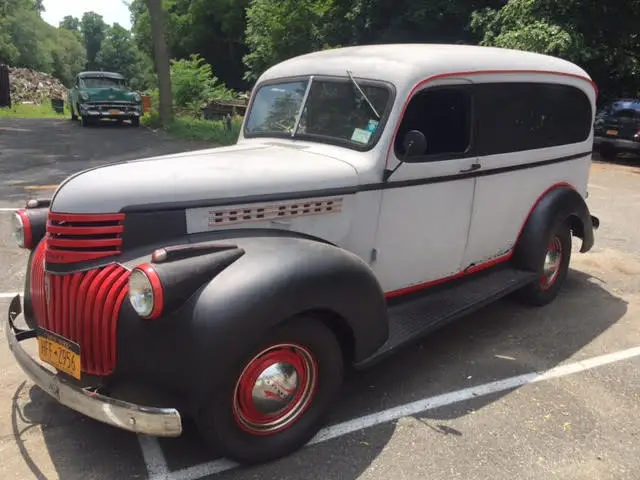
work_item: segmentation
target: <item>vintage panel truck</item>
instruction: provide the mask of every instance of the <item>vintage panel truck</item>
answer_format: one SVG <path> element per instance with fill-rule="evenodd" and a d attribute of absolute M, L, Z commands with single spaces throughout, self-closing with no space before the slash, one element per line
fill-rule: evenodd
<path fill-rule="evenodd" d="M 434 329 L 509 294 L 530 305 L 546 305 L 557 296 L 567 275 L 573 236 L 581 240 L 580 252 L 591 250 L 599 220 L 591 215 L 585 201 L 591 161 L 596 88 L 586 71 L 567 61 L 527 52 L 463 45 L 378 45 L 333 49 L 292 58 L 267 70 L 256 83 L 237 145 L 89 168 L 64 180 L 50 200 L 32 199 L 14 215 L 17 244 L 30 251 L 23 301 L 17 296 L 9 309 L 7 334 L 9 345 L 21 367 L 40 387 L 64 405 L 112 426 L 156 436 L 180 436 L 184 417 L 194 418 L 204 438 L 234 460 L 249 463 L 271 460 L 295 451 L 315 435 L 338 394 L 346 367 L 365 368 Z M 38 342 L 39 359 L 29 356 L 21 345 L 30 338 Z"/>

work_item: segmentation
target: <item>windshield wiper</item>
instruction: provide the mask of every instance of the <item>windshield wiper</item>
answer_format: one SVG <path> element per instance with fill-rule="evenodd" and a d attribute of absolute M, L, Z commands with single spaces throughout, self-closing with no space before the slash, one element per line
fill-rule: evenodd
<path fill-rule="evenodd" d="M 353 76 L 350 70 L 346 70 L 347 73 L 351 81 L 356 88 L 359 92 L 362 97 L 367 103 L 372 111 L 376 116 L 379 121 L 381 117 L 375 108 L 372 103 L 365 94 Z"/>

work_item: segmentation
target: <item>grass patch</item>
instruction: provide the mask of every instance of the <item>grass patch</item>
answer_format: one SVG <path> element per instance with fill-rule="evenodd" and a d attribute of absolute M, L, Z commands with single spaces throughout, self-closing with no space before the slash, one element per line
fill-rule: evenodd
<path fill-rule="evenodd" d="M 45 119 L 64 119 L 67 115 L 67 109 L 65 104 L 65 114 L 57 114 L 49 103 L 45 103 L 43 104 L 16 104 L 9 108 L 9 107 L 0 108 L 0 118 L 22 118 Z"/>
<path fill-rule="evenodd" d="M 176 115 L 171 125 L 167 128 L 167 132 L 174 137 L 186 140 L 192 140 L 209 142 L 218 146 L 223 146 L 235 144 L 239 136 L 242 123 L 242 117 L 237 117 L 232 120 L 232 126 L 231 131 L 227 129 L 225 122 L 221 121 L 213 121 L 195 118 L 188 116 Z M 159 116 L 157 111 L 153 110 L 143 116 L 141 122 L 144 125 L 154 129 L 159 127 Z"/>

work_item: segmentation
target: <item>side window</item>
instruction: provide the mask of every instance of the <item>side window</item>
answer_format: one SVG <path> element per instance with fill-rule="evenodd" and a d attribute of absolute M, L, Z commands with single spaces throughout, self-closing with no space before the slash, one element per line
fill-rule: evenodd
<path fill-rule="evenodd" d="M 464 154 L 470 146 L 472 126 L 472 101 L 470 89 L 463 87 L 436 87 L 419 92 L 410 100 L 397 133 L 394 147 L 396 156 L 401 157 L 406 153 L 403 144 L 405 134 L 411 130 L 418 130 L 424 134 L 427 142 L 426 156 L 458 157 Z"/>
<path fill-rule="evenodd" d="M 478 155 L 488 155 L 552 147 L 585 141 L 590 135 L 592 124 L 592 108 L 588 97 L 578 88 L 557 84 L 529 83 L 501 83 L 497 84 L 478 84 L 475 89 L 476 93 L 476 110 L 478 126 L 476 147 Z"/>

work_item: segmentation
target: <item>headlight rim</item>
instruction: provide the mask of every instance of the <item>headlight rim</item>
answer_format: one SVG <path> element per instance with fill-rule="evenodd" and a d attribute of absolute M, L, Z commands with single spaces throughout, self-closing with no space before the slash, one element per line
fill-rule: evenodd
<path fill-rule="evenodd" d="M 20 227 L 22 230 L 22 244 L 18 241 L 14 233 L 14 239 L 19 248 L 26 249 L 31 249 L 33 240 L 33 233 L 30 220 L 24 209 L 19 209 L 13 212 L 13 220 L 17 219 L 20 223 Z"/>
<path fill-rule="evenodd" d="M 129 282 L 129 286 L 134 275 L 135 274 L 142 274 L 150 284 L 153 301 L 151 311 L 147 314 L 143 314 L 138 312 L 131 301 L 131 288 L 129 288 L 129 293 L 128 295 L 129 301 L 136 312 L 140 317 L 149 320 L 153 320 L 159 318 L 163 312 L 164 298 L 164 293 L 161 281 L 155 269 L 150 264 L 145 264 L 136 266 L 131 272 Z"/>

